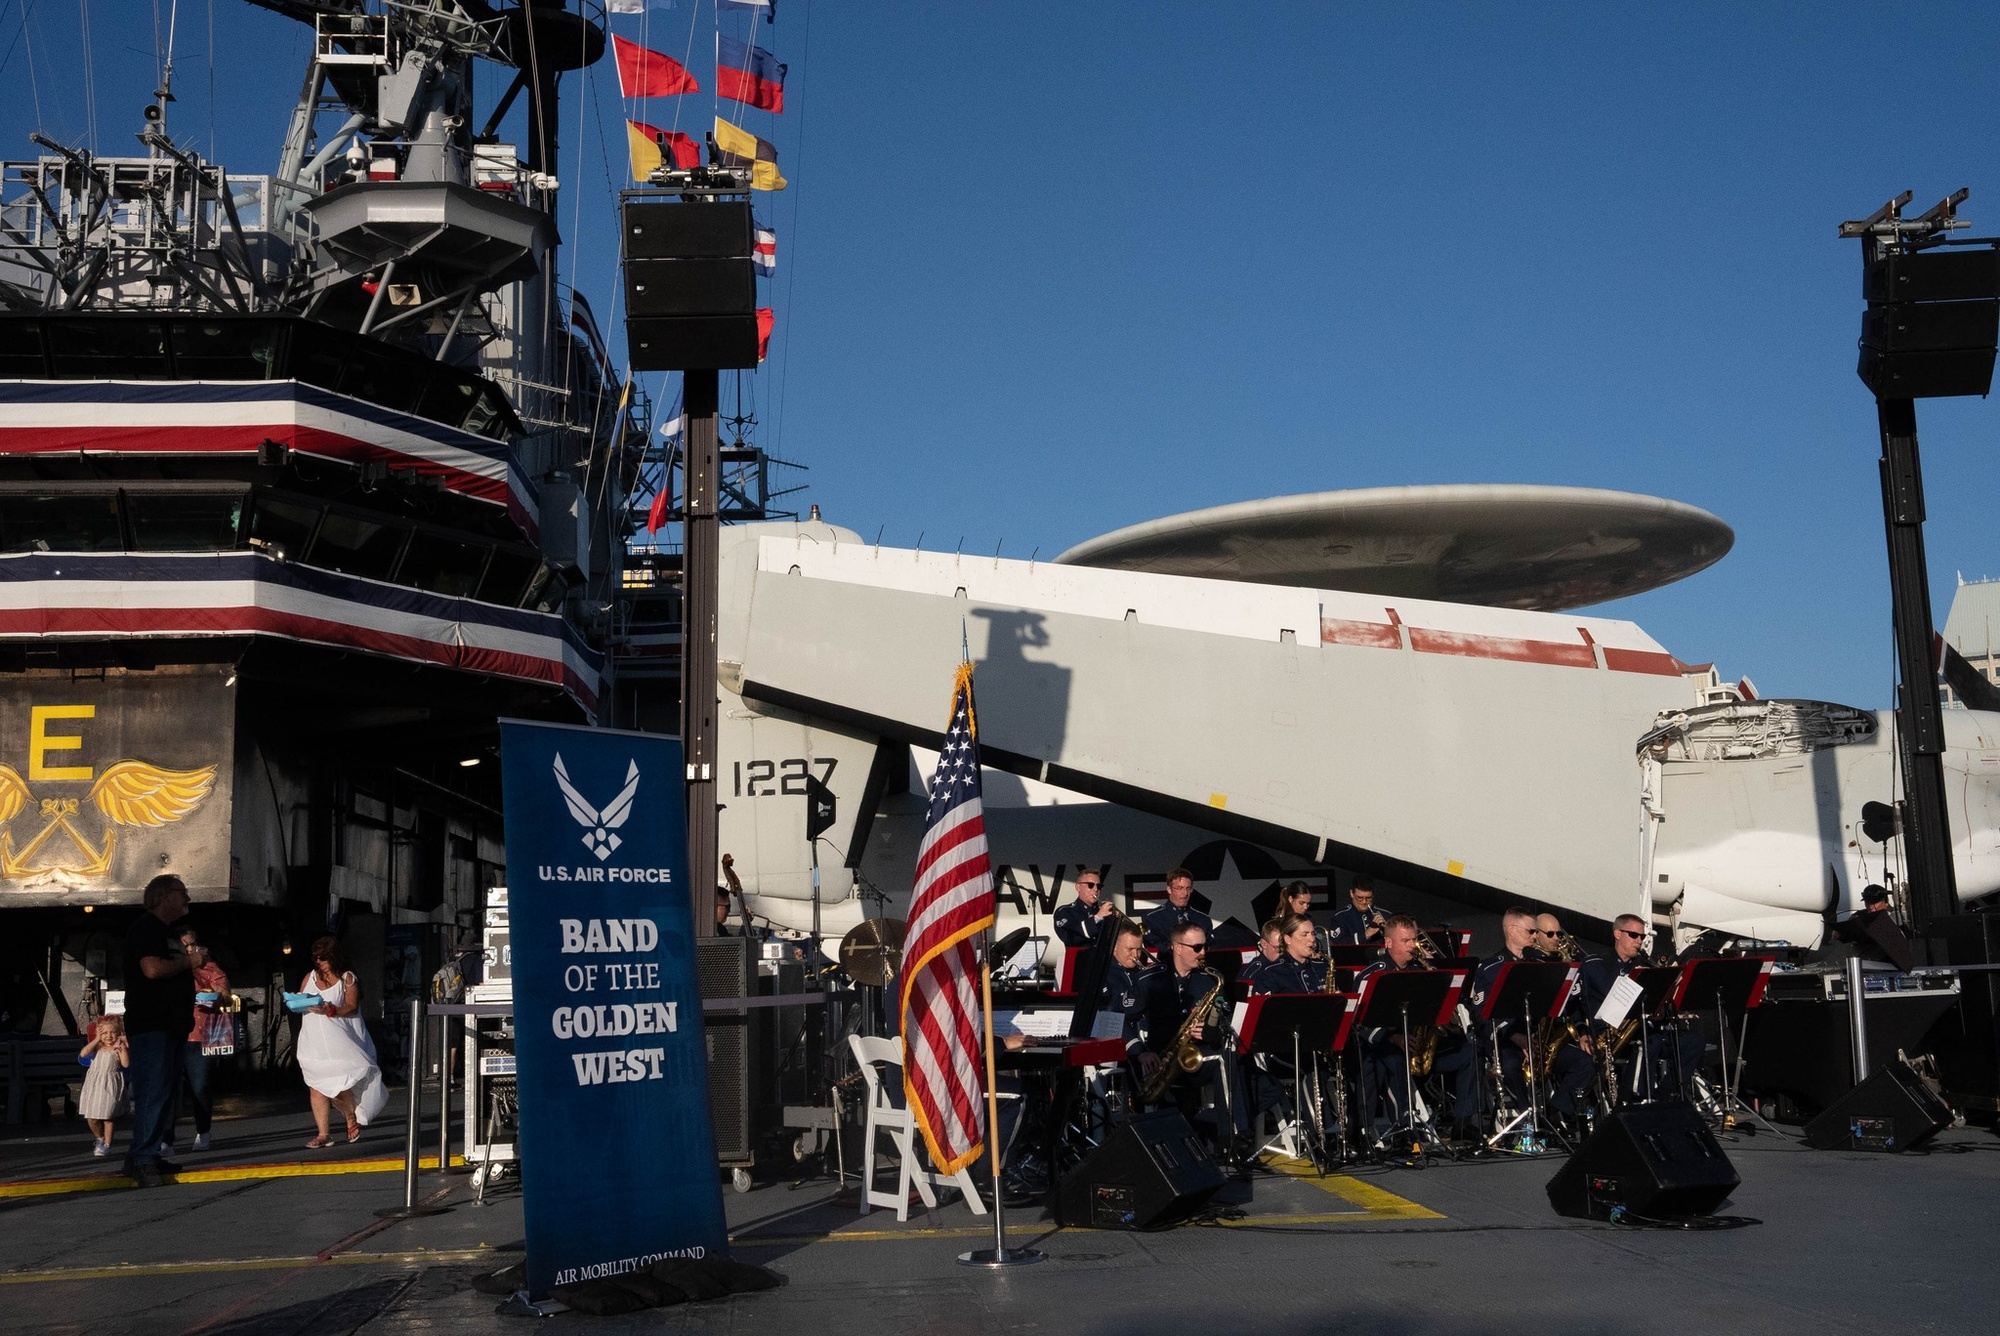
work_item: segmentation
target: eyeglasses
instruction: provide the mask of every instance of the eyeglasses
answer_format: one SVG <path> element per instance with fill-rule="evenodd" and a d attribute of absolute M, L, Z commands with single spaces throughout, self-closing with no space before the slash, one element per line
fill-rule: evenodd
<path fill-rule="evenodd" d="M 1206 944 L 1175 943 L 1174 945 L 1180 949 L 1185 949 L 1198 954 L 1206 952 Z"/>
<path fill-rule="evenodd" d="M 1642 931 L 1636 930 L 1618 929 L 1617 932 L 1621 935 L 1635 939 L 1643 938 L 1646 934 Z"/>

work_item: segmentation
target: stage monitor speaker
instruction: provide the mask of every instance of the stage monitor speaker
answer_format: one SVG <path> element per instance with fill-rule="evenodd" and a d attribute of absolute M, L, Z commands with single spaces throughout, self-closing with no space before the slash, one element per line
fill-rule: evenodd
<path fill-rule="evenodd" d="M 1806 1141 L 1815 1149 L 1896 1152 L 1916 1147 L 1953 1123 L 1953 1110 L 1905 1063 L 1898 1061 L 1883 1065 L 1861 1084 L 1848 1091 L 1804 1127 Z"/>
<path fill-rule="evenodd" d="M 633 369 L 641 371 L 751 369 L 757 365 L 757 319 L 753 316 L 686 316 L 637 318 L 626 321 L 628 356 Z"/>
<path fill-rule="evenodd" d="M 1547 1186 L 1550 1203 L 1559 1215 L 1609 1220 L 1617 1210 L 1652 1219 L 1672 1219 L 1712 1213 L 1742 1181 L 1708 1127 L 1691 1106 L 1678 1100 L 1621 1107 L 1608 1115 L 1588 1141 L 1571 1156 Z"/>
<path fill-rule="evenodd" d="M 753 252 L 751 206 L 746 202 L 632 202 L 623 206 L 622 252 L 624 259 L 749 258 Z"/>
<path fill-rule="evenodd" d="M 1060 1225 L 1108 1229 L 1149 1230 L 1177 1223 L 1197 1212 L 1225 1183 L 1225 1177 L 1185 1118 L 1178 1111 L 1168 1110 L 1143 1115 L 1114 1130 L 1102 1145 L 1060 1180 L 1055 1217 Z"/>

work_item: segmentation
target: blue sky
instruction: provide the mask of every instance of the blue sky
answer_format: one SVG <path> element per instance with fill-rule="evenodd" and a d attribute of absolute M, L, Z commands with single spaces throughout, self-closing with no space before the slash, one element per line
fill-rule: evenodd
<path fill-rule="evenodd" d="M 1737 549 L 1709 573 L 1600 611 L 1637 620 L 1677 654 L 1753 677 L 1765 693 L 1887 705 L 1893 676 L 1872 400 L 1852 372 L 1860 309 L 1857 247 L 1834 228 L 1908 186 L 1923 205 L 1964 184 L 1976 233 L 2000 233 L 2000 15 L 1989 6 L 1214 5 L 836 5 L 786 0 L 758 40 L 791 65 L 784 116 L 751 113 L 749 127 L 777 142 L 792 189 L 759 204 L 781 235 L 774 356 L 753 386 L 765 447 L 802 464 L 827 518 L 892 543 L 1042 557 L 1106 529 L 1208 504 L 1320 489 L 1432 482 L 1555 482 L 1662 494 L 1709 508 L 1736 527 Z M 121 152 L 155 76 L 148 0 L 95 0 L 88 67 L 74 0 L 32 5 L 33 81 L 16 0 L 0 6 L 0 92 L 13 155 L 34 125 L 82 139 L 93 94 L 100 149 Z M 233 0 L 182 0 L 175 133 L 247 172 L 271 169 L 309 42 L 304 27 Z M 1956 573 L 2000 575 L 2000 403 L 1950 401 L 1919 407 L 1930 501 L 1929 562 L 1940 624 Z M 615 305 L 612 193 L 623 180 L 621 113 L 608 63 L 566 90 L 565 266 L 602 315 Z M 647 40 L 677 54 L 713 24 L 707 7 L 683 0 L 648 16 Z M 700 130 L 712 110 L 707 94 L 680 100 L 680 124 Z M 671 102 L 641 114 L 672 124 Z"/>

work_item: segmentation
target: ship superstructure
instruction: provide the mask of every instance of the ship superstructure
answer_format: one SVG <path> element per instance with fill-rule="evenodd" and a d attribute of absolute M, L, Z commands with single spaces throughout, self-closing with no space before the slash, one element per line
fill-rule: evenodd
<path fill-rule="evenodd" d="M 624 535 L 616 529 L 648 429 L 646 404 L 613 375 L 593 323 L 557 283 L 558 79 L 603 54 L 603 12 L 577 0 L 252 0 L 312 28 L 311 58 L 272 175 L 240 175 L 205 159 L 170 134 L 171 88 L 157 91 L 133 156 L 108 157 L 35 135 L 36 155 L 0 163 L 0 899 L 17 978 L 33 962 L 58 1012 L 116 973 L 117 938 L 147 879 L 178 871 L 251 988 L 292 967 L 285 955 L 335 924 L 371 968 L 410 985 L 465 926 L 502 865 L 494 721 L 505 714 L 593 722 L 606 695 L 603 643 Z M 483 62 L 513 79 L 491 109 L 474 106 L 472 69 Z M 501 139 L 508 112 L 525 108 L 523 143 Z"/>

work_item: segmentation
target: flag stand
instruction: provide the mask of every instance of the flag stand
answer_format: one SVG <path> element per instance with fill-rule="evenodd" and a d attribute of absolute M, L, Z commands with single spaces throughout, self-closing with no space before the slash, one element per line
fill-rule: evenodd
<path fill-rule="evenodd" d="M 1045 1260 L 1045 1254 L 1032 1248 L 1008 1248 L 1005 1236 L 1002 1178 L 997 1120 L 997 1099 L 995 1091 L 995 1065 L 992 1014 L 991 963 L 992 934 L 989 930 L 986 957 L 980 970 L 984 1020 L 987 1114 L 986 1135 L 992 1165 L 994 1248 L 969 1251 L 958 1256 L 957 1261 L 962 1265 L 996 1268 L 1037 1263 Z"/>

